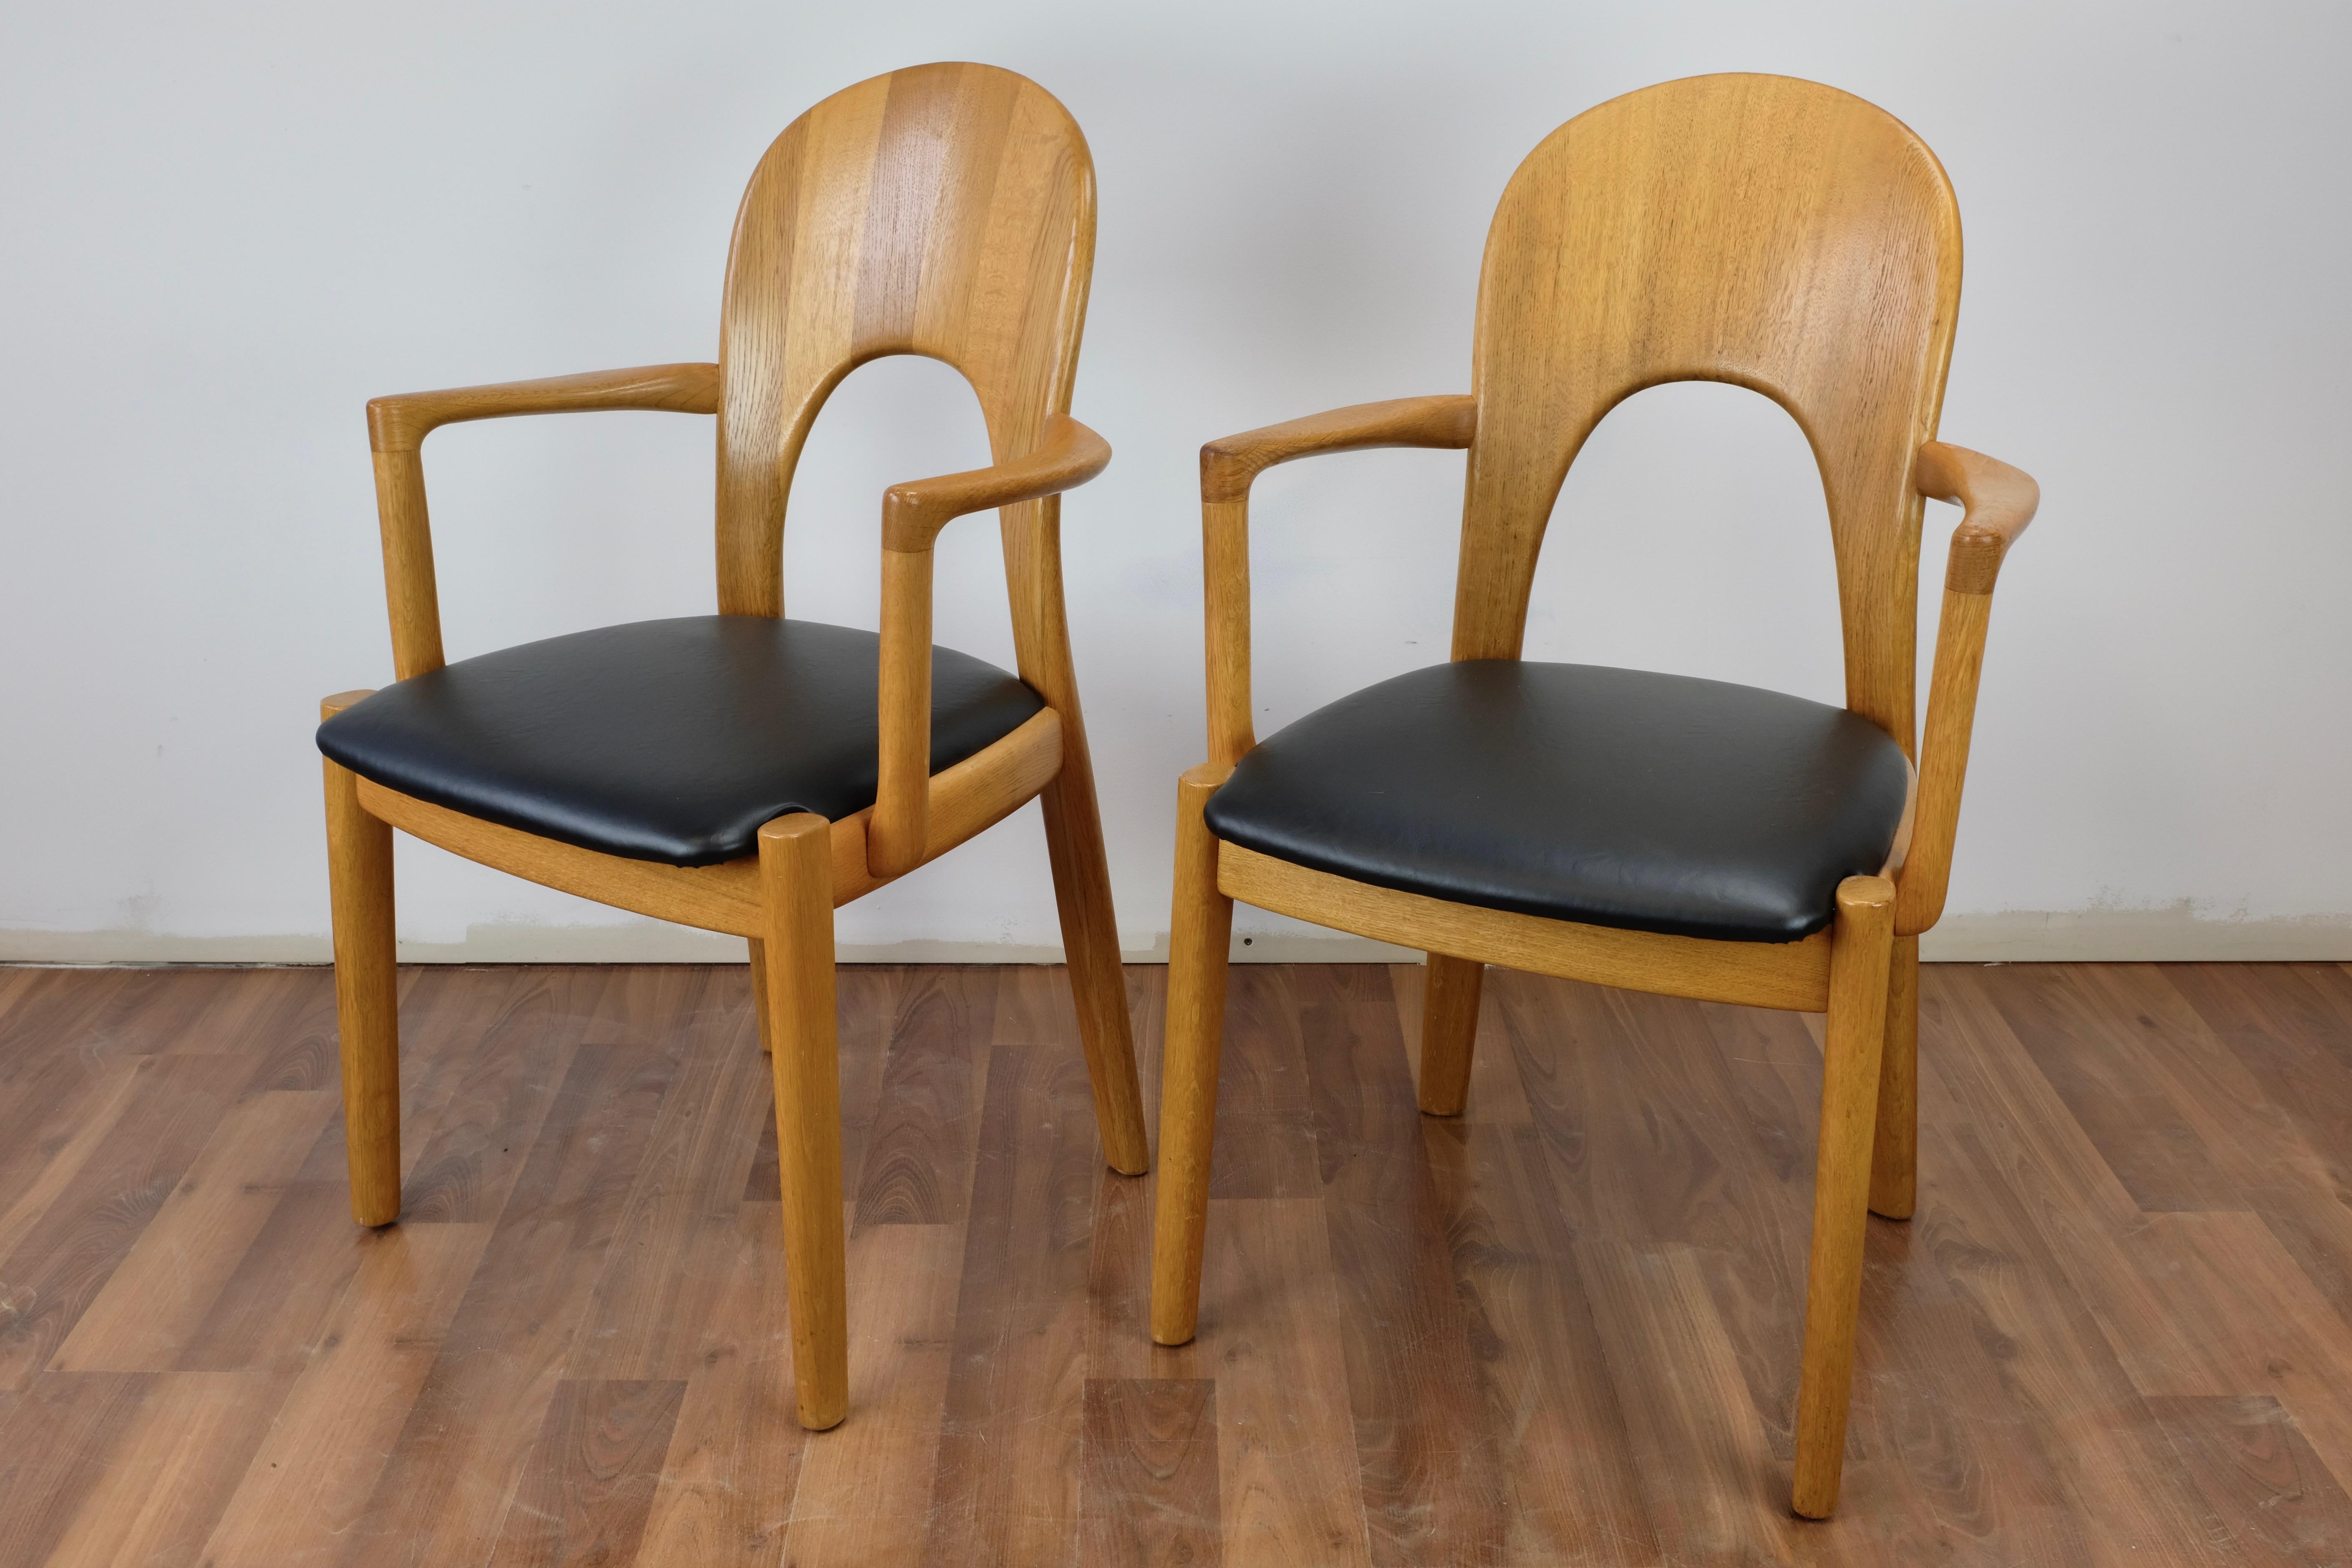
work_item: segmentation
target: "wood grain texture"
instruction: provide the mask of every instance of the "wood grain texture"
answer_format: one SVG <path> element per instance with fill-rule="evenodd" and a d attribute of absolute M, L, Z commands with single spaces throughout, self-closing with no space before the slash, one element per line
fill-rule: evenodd
<path fill-rule="evenodd" d="M 1213 1379 L 1087 1379 L 1086 1387 L 1080 1562 L 1150 1564 L 1156 1568 L 1213 1568 L 1222 1561 L 1214 1384 Z"/>
<path fill-rule="evenodd" d="M 1177 860 L 1172 906 L 1169 990 L 1162 1064 L 1159 1182 L 1155 1215 L 1151 1313 L 1151 1337 L 1161 1345 L 1181 1345 L 1193 1338 L 1197 1321 L 1226 1002 L 1233 903 L 1219 886 L 1220 846 L 1202 816 L 1206 803 L 1232 771 L 1223 764 L 1203 764 L 1182 774 L 1178 784 Z"/>
<path fill-rule="evenodd" d="M 44 1279 L 88 1282 L 55 1346 L 128 1347 L 157 1370 L 36 1370 L 0 1394 L 0 1563 L 320 1564 L 470 1562 L 739 1564 L 960 1562 L 1319 1563 L 2335 1564 L 2352 1548 L 2352 1290 L 2336 1173 L 2352 1102 L 2352 975 L 2340 966 L 1927 966 L 1921 973 L 1917 1218 L 1866 1222 L 1841 1518 L 1815 1526 L 1786 1511 L 1823 1054 L 1813 1019 L 1490 971 L 1478 1083 L 1513 1086 L 1524 1121 L 1422 1118 L 1411 1073 L 1421 971 L 1249 965 L 1235 972 L 1226 1019 L 1229 1082 L 1265 1100 L 1305 1172 L 1250 1153 L 1246 1194 L 1212 1200 L 1197 1337 L 1172 1350 L 1148 1339 L 1149 1192 L 1092 1159 L 1065 977 L 1055 971 L 846 968 L 839 986 L 844 1141 L 896 1173 L 912 1133 L 874 1116 L 958 1037 L 975 1043 L 970 1165 L 946 1159 L 927 1190 L 897 1174 L 851 1194 L 849 1422 L 826 1434 L 800 1429 L 774 1177 L 748 1188 L 769 1116 L 744 969 L 408 970 L 410 1125 L 448 1157 L 446 1215 L 371 1232 L 349 1225 L 333 1125 L 314 1134 L 320 1168 L 285 1184 L 281 1159 L 326 1085 L 239 1091 L 297 1059 L 333 997 L 324 971 L 1 971 L 0 1125 L 45 1127 L 14 1152 L 32 1215 L 0 1262 L 0 1314 L 43 1313 Z M 1151 1052 L 1163 972 L 1139 968 L 1135 1005 Z M 55 1119 L 75 1105 L 101 1130 L 85 1142 Z M 529 1064 L 522 1074 L 474 1073 L 485 1052 Z M 184 1257 L 186 1285 L 142 1260 Z M 61 1089 L 61 1066 L 110 1087 Z"/>
<path fill-rule="evenodd" d="M 1275 858 L 1234 843 L 1216 844 L 1217 891 L 1226 898 L 1387 942 L 1467 960 L 1667 994 L 1811 1011 L 1822 1009 L 1829 998 L 1830 931 L 1786 943 L 1720 942 L 1594 926 L 1461 904 L 1367 884 Z"/>
<path fill-rule="evenodd" d="M 1473 377 L 1479 422 L 1471 454 L 1455 626 L 1455 658 L 1517 657 L 1538 549 L 1568 467 L 1600 420 L 1626 395 L 1664 381 L 1714 380 L 1749 387 L 1780 403 L 1802 428 L 1821 467 L 1838 569 L 1845 638 L 1848 706 L 1906 741 L 1913 732 L 1915 581 L 1921 500 L 1912 485 L 1915 453 L 1934 434 L 1959 298 L 1960 239 L 1958 209 L 1935 155 L 1900 122 L 1864 100 L 1817 84 L 1780 77 L 1723 75 L 1688 79 L 1628 94 L 1580 115 L 1549 137 L 1520 164 L 1497 207 L 1482 268 Z"/>
<path fill-rule="evenodd" d="M 394 984 L 395 935 L 391 828 L 363 807 L 359 792 L 363 781 L 331 760 L 322 759 L 324 780 L 347 1154 L 353 1218 L 363 1226 L 389 1224 L 400 1211 L 399 1016 Z M 321 719 L 330 718 L 364 693 L 345 693 L 321 702 Z"/>
<path fill-rule="evenodd" d="M 1809 1519 L 1825 1519 L 1835 1510 L 1843 1460 L 1866 1223 L 1895 919 L 1895 887 L 1883 878 L 1856 876 L 1840 884 L 1825 1045 L 1802 1368 L 1796 1431 L 1794 1511 Z"/>
<path fill-rule="evenodd" d="M 836 1038 L 834 939 L 828 897 L 830 826 L 824 818 L 803 812 L 764 825 L 760 831 L 760 858 L 768 921 L 763 939 L 782 1226 L 800 1420 L 811 1431 L 837 1426 L 846 1413 L 845 1273 L 840 1089 Z"/>

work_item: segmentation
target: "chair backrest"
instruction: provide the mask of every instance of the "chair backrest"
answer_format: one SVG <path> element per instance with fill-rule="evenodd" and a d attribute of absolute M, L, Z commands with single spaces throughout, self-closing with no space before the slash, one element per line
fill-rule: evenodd
<path fill-rule="evenodd" d="M 1940 163 L 1910 130 L 1867 101 L 1815 83 L 1764 75 L 1716 75 L 1661 84 L 1599 105 L 1554 132 L 1519 165 L 1497 208 L 1482 264 L 1474 368 L 1478 424 L 1469 458 L 1453 657 L 1518 658 L 1538 550 L 1569 466 L 1599 421 L 1625 396 L 1664 382 L 1708 379 L 1750 387 L 1783 405 L 1810 440 L 1824 485 L 1838 575 L 1849 705 L 1912 748 L 1920 500 L 1910 483 L 1916 447 L 1935 436 L 1958 298 L 1962 251 L 1957 207 Z"/>
<path fill-rule="evenodd" d="M 724 291 L 717 517 L 719 609 L 728 614 L 782 615 L 781 547 L 786 499 L 802 446 L 826 397 L 849 371 L 874 358 L 904 353 L 936 358 L 959 369 L 978 394 L 996 462 L 1027 454 L 1049 415 L 1068 411 L 1091 269 L 1095 227 L 1093 169 L 1083 134 L 1063 106 L 1037 85 L 1010 71 L 977 64 L 935 64 L 891 72 L 833 94 L 788 127 L 764 154 L 746 191 L 734 230 Z M 1009 561 L 1042 559 L 1013 538 L 1022 521 L 1051 522 L 1050 501 L 1007 509 Z"/>

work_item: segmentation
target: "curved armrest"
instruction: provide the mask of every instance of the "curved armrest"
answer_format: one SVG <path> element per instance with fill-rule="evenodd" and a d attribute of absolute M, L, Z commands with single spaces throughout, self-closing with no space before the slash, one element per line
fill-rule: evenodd
<path fill-rule="evenodd" d="M 708 363 L 643 367 L 374 398 L 368 404 L 395 671 L 404 680 L 445 664 L 420 446 L 427 433 L 444 424 L 530 414 L 632 409 L 713 414 L 719 404 L 719 366 Z"/>
<path fill-rule="evenodd" d="M 1113 453 L 1103 437 L 1068 415 L 1049 416 L 1038 448 L 1024 457 L 984 468 L 892 485 L 884 499 L 884 548 L 895 552 L 928 552 L 945 524 L 962 515 L 1059 493 L 1089 481 L 1105 469 Z"/>
<path fill-rule="evenodd" d="M 1915 468 L 1915 488 L 1925 496 L 1963 505 L 1964 517 L 1952 536 L 1927 716 L 1919 751 L 1916 814 L 1910 851 L 1899 877 L 1896 916 L 1897 934 L 1913 936 L 1932 927 L 1940 916 L 1946 898 L 1992 595 L 2006 552 L 2032 521 L 2040 493 L 2034 479 L 2013 467 L 1969 449 L 1933 441 L 1921 447 Z"/>
<path fill-rule="evenodd" d="M 1339 451 L 1404 447 L 1460 449 L 1470 446 L 1475 428 L 1475 401 L 1470 395 L 1451 395 L 1392 400 L 1348 406 L 1218 439 L 1203 446 L 1200 456 L 1203 503 L 1244 501 L 1255 478 L 1268 468 L 1307 456 Z"/>
<path fill-rule="evenodd" d="M 1477 406 L 1470 395 L 1444 395 L 1351 405 L 1209 442 L 1201 450 L 1203 524 L 1205 637 L 1210 753 L 1212 763 L 1231 767 L 1255 745 L 1251 710 L 1250 595 L 1248 548 L 1248 495 L 1255 476 L 1271 467 L 1303 457 L 1332 452 L 1400 447 L 1459 449 L 1470 446 L 1475 436 Z"/>
<path fill-rule="evenodd" d="M 716 414 L 719 401 L 719 367 L 712 363 L 678 363 L 585 373 L 578 374 L 378 397 L 367 405 L 372 445 L 376 451 L 415 450 L 432 429 L 446 424 L 522 415 L 611 410 L 641 410 Z"/>
<path fill-rule="evenodd" d="M 1108 463 L 1112 450 L 1102 437 L 1074 418 L 1057 414 L 1047 420 L 1042 442 L 1031 454 L 990 468 L 894 485 L 884 495 L 880 635 L 878 777 L 877 801 L 866 837 L 869 872 L 880 879 L 902 876 L 926 859 L 929 832 L 933 580 L 933 547 L 943 526 L 961 515 L 1055 495 L 1094 479 Z"/>
<path fill-rule="evenodd" d="M 2030 524 L 2038 508 L 2039 485 L 2023 471 L 1971 449 L 1932 441 L 1922 446 L 1915 464 L 1915 487 L 1922 496 L 1962 505 L 1965 514 L 1950 542 L 1946 585 L 1948 592 L 1991 594 L 2005 552 Z"/>

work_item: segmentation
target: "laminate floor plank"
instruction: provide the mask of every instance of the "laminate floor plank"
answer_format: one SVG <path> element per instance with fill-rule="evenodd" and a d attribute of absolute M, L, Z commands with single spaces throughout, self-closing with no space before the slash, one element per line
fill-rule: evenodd
<path fill-rule="evenodd" d="M 327 1090 L 290 1090 L 252 1094 L 231 1106 L 213 1134 L 57 1351 L 52 1365 L 59 1371 L 166 1371 L 176 1366 L 185 1347 L 206 1330 L 216 1300 L 268 1222 L 338 1100 Z"/>
<path fill-rule="evenodd" d="M 966 1217 L 994 1032 L 998 984 L 994 970 L 973 967 L 929 971 L 903 989 L 863 1153 L 851 1188 L 857 1228 L 881 1224 L 961 1225 Z"/>
<path fill-rule="evenodd" d="M 2223 1209 L 2237 1207 L 2238 1191 L 2164 1087 L 2144 1071 L 2134 1033 L 2146 1026 L 2087 984 L 2073 966 L 2011 964 L 1979 972 L 1979 983 L 2105 1159 L 2144 1212 Z"/>
<path fill-rule="evenodd" d="M 0 1260 L 0 1389 L 23 1388 L 48 1362 L 167 1200 L 226 1115 L 250 1065 L 230 1056 L 152 1057 L 138 1063 L 127 1100 L 84 1160 Z"/>
<path fill-rule="evenodd" d="M 43 1373 L 19 1393 L 1 1393 L 0 1421 L 0 1566 L 22 1568 L 46 1563 L 92 1492 L 101 1486 L 115 1454 L 139 1421 L 157 1373 Z"/>
<path fill-rule="evenodd" d="M 1412 1100 L 1423 977 L 1414 966 L 1235 966 L 1198 1338 L 1160 1348 L 1146 1334 L 1153 1183 L 1105 1169 L 1063 969 L 844 966 L 837 981 L 849 1262 L 851 1415 L 834 1432 L 804 1434 L 794 1419 L 770 1089 L 742 966 L 413 967 L 401 972 L 406 1211 L 380 1231 L 350 1221 L 329 976 L 323 970 L 0 970 L 0 1563 L 182 1563 L 211 1568 L 444 1563 L 658 1564 L 2352 1564 L 2352 970 L 2341 965 L 1928 965 L 1922 979 L 1920 1213 L 1869 1224 L 1843 1502 L 1827 1525 L 1786 1512 L 1821 1070 L 1819 1018 L 1620 993 L 1490 969 L 1465 1116 L 1424 1118 Z M 1127 978 L 1147 1108 L 1156 1113 L 1166 973 L 1139 965 Z"/>
<path fill-rule="evenodd" d="M 1086 1434 L 1078 1562 L 1149 1564 L 1155 1568 L 1213 1568 L 1222 1562 L 1214 1379 L 1087 1379 L 1085 1392 Z"/>
<path fill-rule="evenodd" d="M 736 1250 L 727 1286 L 699 1327 L 700 1338 L 639 1547 L 640 1562 L 692 1563 L 700 1568 L 767 1568 L 780 1560 L 807 1440 L 795 1412 L 779 1201 L 740 1204 L 736 1215 Z"/>
<path fill-rule="evenodd" d="M 559 1563 L 628 1562 L 635 1556 L 685 1391 L 681 1381 L 566 1379 L 559 1384 L 488 1561 L 489 1568 L 541 1568 Z"/>
<path fill-rule="evenodd" d="M 1321 1199 L 1211 1200 L 1205 1243 L 1199 1330 L 1191 1344 L 1164 1352 L 1162 1376 L 1213 1376 L 1218 1387 L 1219 1492 L 1224 1568 L 1284 1568 L 1301 1563 L 1362 1568 L 1371 1560 L 1346 1355 L 1332 1327 L 1342 1310 Z"/>
<path fill-rule="evenodd" d="M 1453 1272 L 1497 1446 L 1503 1493 L 1497 1561 L 1525 1565 L 1658 1559 L 1664 1550 L 1650 1519 L 1622 1410 L 1576 1258 L 1576 1240 L 1555 1204 L 1542 1139 L 1531 1124 L 1454 1125 L 1432 1121 L 1423 1128 L 1451 1225 Z M 1509 1061 L 1507 1037 L 1496 1042 Z"/>
<path fill-rule="evenodd" d="M 1321 1193 L 1312 1097 L 1301 1033 L 1301 1014 L 1288 966 L 1244 964 L 1231 968 L 1219 1079 L 1215 1134 L 1212 1151 L 1211 1194 L 1214 1198 L 1269 1198 L 1314 1196 Z"/>
<path fill-rule="evenodd" d="M 1076 1562 L 1084 1431 L 1085 1352 L 1094 1196 L 1102 1163 L 1084 1058 L 1064 1042 L 993 1047 L 969 1210 L 953 1345 L 923 1561 L 948 1566 L 977 1561 L 1044 1565 Z"/>
<path fill-rule="evenodd" d="M 2343 1521 L 2352 1506 L 2336 1476 L 2316 1460 L 2291 1415 L 2268 1394 L 2238 1396 L 2168 1396 L 2150 1399 L 2150 1406 L 2242 1561 L 2333 1568 L 2347 1560 Z"/>
<path fill-rule="evenodd" d="M 604 1259 L 675 1065 L 665 1055 L 632 1046 L 582 1046 L 552 1103 L 394 1446 L 369 1507 L 351 1531 L 346 1563 L 416 1565 L 482 1561 L 493 1547 Z"/>
<path fill-rule="evenodd" d="M 1504 1534 L 1500 1436 L 1495 1411 L 1486 1400 L 1451 1262 L 1463 1194 L 1458 1171 L 1433 1162 L 1430 1147 L 1458 1148 L 1461 1128 L 1442 1128 L 1425 1143 L 1387 969 L 1366 965 L 1325 965 L 1294 970 L 1292 991 L 1301 1018 L 1331 1256 L 1340 1284 L 1338 1331 L 1343 1348 L 1372 1563 L 1423 1562 L 1439 1543 L 1465 1563 L 1498 1561 Z"/>
<path fill-rule="evenodd" d="M 1935 1233 L 1937 1262 L 1975 1314 L 1977 1334 L 2006 1347 L 2000 1369 L 2015 1405 L 2052 1435 L 2043 1450 L 2077 1509 L 2098 1527 L 2084 1535 L 2085 1563 L 2200 1563 L 2220 1560 L 2200 1521 L 2205 1508 L 2094 1312 L 2035 1219 L 2049 1210 L 2037 1193 L 2012 1181 L 2000 1155 L 1975 1131 L 1922 1130 L 1922 1184 L 1953 1219 Z"/>
<path fill-rule="evenodd" d="M 278 1374 L 235 1373 L 173 1373 L 157 1376 L 99 1483 L 89 1491 L 49 1559 L 58 1568 L 100 1568 L 103 1565 L 152 1564 L 156 1568 L 194 1568 L 215 1525 L 286 1398 L 292 1378 Z"/>
<path fill-rule="evenodd" d="M 317 1331 L 275 1348 L 279 1360 L 299 1367 L 276 1418 L 215 1521 L 201 1559 L 207 1568 L 314 1568 L 338 1561 L 359 1525 L 490 1237 L 489 1224 L 448 1224 L 361 1230 L 343 1223 L 359 1240 L 349 1282 Z"/>
<path fill-rule="evenodd" d="M 850 1419 L 829 1434 L 803 1434 L 789 1415 L 790 1431 L 761 1434 L 758 1439 L 796 1445 L 802 1454 L 780 1558 L 772 1554 L 752 1561 L 809 1568 L 892 1568 L 922 1561 L 932 1523 L 944 1414 L 957 1339 L 960 1287 L 967 1247 L 962 1226 L 896 1225 L 873 1226 L 850 1239 L 848 1260 Z M 991 1561 L 975 1552 L 965 1562 Z"/>

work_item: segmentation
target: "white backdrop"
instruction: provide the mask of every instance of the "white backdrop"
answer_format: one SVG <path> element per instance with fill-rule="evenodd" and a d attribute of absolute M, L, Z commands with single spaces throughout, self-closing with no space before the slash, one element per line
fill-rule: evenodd
<path fill-rule="evenodd" d="M 2352 956 L 2351 508 L 2344 483 L 2352 11 L 2325 4 L 964 4 L 139 5 L 10 6 L 0 54 L 0 958 L 322 957 L 327 922 L 313 716 L 320 694 L 391 678 L 361 405 L 372 394 L 713 355 L 723 251 L 740 185 L 772 136 L 827 91 L 898 65 L 961 57 L 1021 69 L 1063 99 L 1090 136 L 1101 187 L 1099 257 L 1076 408 L 1119 455 L 1066 512 L 1074 632 L 1104 793 L 1123 941 L 1139 955 L 1165 941 L 1173 775 L 1202 755 L 1195 448 L 1206 437 L 1351 401 L 1465 389 L 1476 265 L 1491 208 L 1517 159 L 1575 111 L 1646 82 L 1724 68 L 1807 75 L 1885 105 L 1939 152 L 1961 197 L 1969 267 L 1943 434 L 2033 471 L 2046 503 L 2001 585 L 1948 921 L 1929 948 L 1946 956 Z M 1839 699 L 1836 621 L 1818 485 L 1794 425 L 1750 394 L 1686 386 L 1647 393 L 1612 416 L 1569 482 L 1540 574 L 1529 655 L 1659 667 Z M 632 413 L 445 430 L 426 446 L 452 657 L 595 624 L 710 609 L 710 423 Z M 1445 652 L 1462 458 L 1383 452 L 1293 466 L 1261 481 L 1256 534 L 1262 728 Z M 971 398 L 943 366 L 899 360 L 860 371 L 822 419 L 794 496 L 786 574 L 794 614 L 873 626 L 880 488 L 984 459 Z M 1034 807 L 939 866 L 843 913 L 846 954 L 1040 957 L 1059 942 Z M 404 845 L 400 923 L 415 957 L 725 955 L 728 943 L 614 913 Z M 992 522 L 956 526 L 942 549 L 941 640 L 1010 662 Z M 1252 955 L 1340 952 L 1261 916 Z M 1930 508 L 1930 563 L 1957 513 Z"/>

